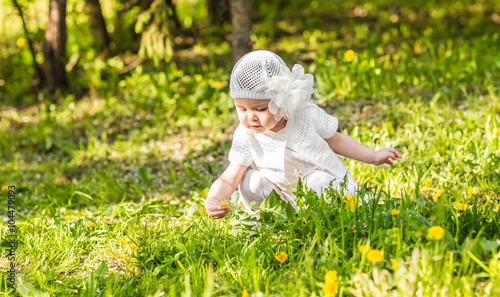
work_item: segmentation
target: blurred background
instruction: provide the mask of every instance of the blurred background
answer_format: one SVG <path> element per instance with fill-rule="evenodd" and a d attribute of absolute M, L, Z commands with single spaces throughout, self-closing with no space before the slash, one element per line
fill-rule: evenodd
<path fill-rule="evenodd" d="M 395 136 L 398 129 L 413 121 L 415 114 L 430 113 L 417 107 L 432 104 L 440 104 L 459 111 L 487 102 L 477 108 L 495 110 L 498 119 L 498 90 L 500 79 L 500 3 L 492 0 L 474 1 L 399 1 L 387 0 L 365 1 L 300 1 L 146 0 L 56 0 L 0 0 L 0 178 L 26 187 L 46 185 L 71 196 L 75 189 L 93 195 L 98 193 L 113 201 L 159 194 L 185 198 L 192 191 L 206 189 L 225 165 L 226 155 L 237 120 L 228 91 L 228 80 L 233 60 L 250 50 L 267 49 L 280 54 L 289 66 L 300 62 L 315 78 L 315 102 L 340 118 L 342 129 L 360 141 L 375 148 L 380 145 L 408 146 L 410 135 Z M 408 164 L 428 163 L 429 159 L 408 156 Z M 62 195 L 46 195 L 47 188 L 41 186 L 43 194 L 34 194 L 49 200 Z M 351 171 L 373 174 L 352 164 Z"/>

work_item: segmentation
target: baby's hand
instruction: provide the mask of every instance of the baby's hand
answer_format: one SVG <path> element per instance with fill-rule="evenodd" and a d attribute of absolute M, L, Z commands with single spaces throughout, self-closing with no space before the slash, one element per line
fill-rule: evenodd
<path fill-rule="evenodd" d="M 209 199 L 206 199 L 205 204 L 205 206 L 207 213 L 211 218 L 218 219 L 225 217 L 229 212 L 230 209 L 227 203 L 218 203 L 220 202 L 213 198 Z"/>
<path fill-rule="evenodd" d="M 373 163 L 373 164 L 379 166 L 377 165 L 387 164 L 393 166 L 393 162 L 390 160 L 397 160 L 398 158 L 402 158 L 402 156 L 396 149 L 392 148 L 385 148 L 375 152 Z"/>

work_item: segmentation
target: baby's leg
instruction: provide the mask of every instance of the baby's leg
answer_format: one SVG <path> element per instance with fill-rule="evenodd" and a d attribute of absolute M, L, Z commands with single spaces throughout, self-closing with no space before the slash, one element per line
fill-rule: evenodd
<path fill-rule="evenodd" d="M 319 195 L 321 195 L 326 187 L 327 187 L 334 178 L 328 174 L 324 172 L 320 171 L 314 171 L 314 172 L 310 174 L 304 178 L 306 184 L 308 188 L 313 190 Z"/>
<path fill-rule="evenodd" d="M 258 208 L 261 202 L 270 194 L 273 189 L 279 194 L 281 194 L 280 190 L 271 182 L 267 179 L 256 169 L 252 169 L 247 172 L 244 177 L 240 185 L 239 190 L 241 200 L 245 208 L 249 214 L 253 215 L 256 213 L 252 209 L 251 204 L 255 201 L 253 208 Z"/>
<path fill-rule="evenodd" d="M 322 171 L 315 171 L 303 178 L 308 188 L 314 190 L 318 195 L 322 194 L 326 187 L 327 188 L 333 179 L 332 188 L 340 190 L 340 184 L 338 180 L 327 173 Z M 351 175 L 348 172 L 348 181 L 346 187 L 346 194 L 353 195 L 357 195 L 358 188 L 353 179 Z"/>

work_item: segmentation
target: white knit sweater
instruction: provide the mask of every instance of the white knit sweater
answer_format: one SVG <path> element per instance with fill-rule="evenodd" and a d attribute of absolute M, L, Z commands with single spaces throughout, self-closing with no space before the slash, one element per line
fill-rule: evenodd
<path fill-rule="evenodd" d="M 232 146 L 228 158 L 231 163 L 248 166 L 254 163 L 255 168 L 261 171 L 267 179 L 278 185 L 287 183 L 285 179 L 285 173 L 299 168 L 284 168 L 294 165 L 289 162 L 285 162 L 285 156 L 289 155 L 287 148 L 294 152 L 294 157 L 300 156 L 305 162 L 328 173 L 339 183 L 343 181 L 345 175 L 347 174 L 349 192 L 353 192 L 357 187 L 355 180 L 340 159 L 333 151 L 325 140 L 333 136 L 336 132 L 338 125 L 338 120 L 316 105 L 310 103 L 303 109 L 293 114 L 288 120 L 283 132 L 279 133 L 268 131 L 261 133 L 256 133 L 240 124 L 234 133 Z"/>

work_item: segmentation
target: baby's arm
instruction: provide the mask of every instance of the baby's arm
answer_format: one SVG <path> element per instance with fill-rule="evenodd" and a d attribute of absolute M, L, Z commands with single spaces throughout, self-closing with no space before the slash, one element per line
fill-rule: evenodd
<path fill-rule="evenodd" d="M 397 160 L 397 158 L 402 158 L 402 156 L 396 149 L 392 148 L 385 148 L 375 152 L 371 149 L 366 147 L 347 135 L 337 132 L 330 138 L 326 140 L 332 150 L 338 154 L 353 159 L 364 162 L 370 164 L 378 165 L 387 164 L 392 166 L 393 164 L 391 160 Z"/>
<path fill-rule="evenodd" d="M 219 205 L 219 202 L 226 200 L 231 196 L 238 186 L 243 178 L 245 172 L 248 166 L 239 165 L 231 163 L 221 176 L 213 183 L 210 189 L 205 202 L 205 207 L 208 214 L 211 218 L 217 219 L 222 218 L 227 215 L 229 211 L 229 207 L 224 205 Z"/>

